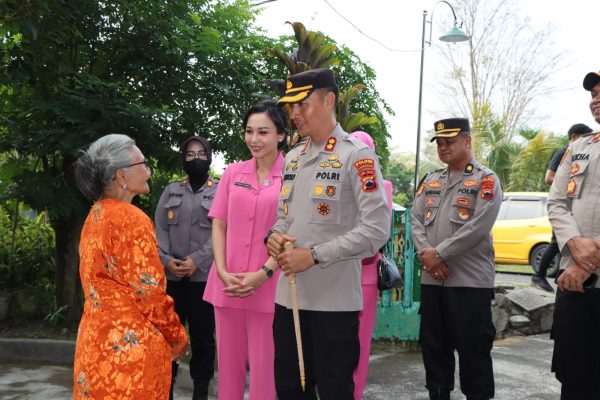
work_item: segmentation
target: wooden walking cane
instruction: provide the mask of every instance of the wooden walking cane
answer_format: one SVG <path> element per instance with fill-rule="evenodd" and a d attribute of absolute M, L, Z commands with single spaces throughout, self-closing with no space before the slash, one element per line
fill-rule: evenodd
<path fill-rule="evenodd" d="M 303 392 L 305 391 L 305 374 L 303 352 L 300 326 L 299 309 L 298 303 L 296 281 L 296 273 L 289 274 L 289 289 L 292 306 L 295 334 L 297 347 L 299 367 L 300 377 L 300 381 Z M 293 242 L 286 242 L 284 245 L 285 250 L 289 250 L 293 249 Z"/>

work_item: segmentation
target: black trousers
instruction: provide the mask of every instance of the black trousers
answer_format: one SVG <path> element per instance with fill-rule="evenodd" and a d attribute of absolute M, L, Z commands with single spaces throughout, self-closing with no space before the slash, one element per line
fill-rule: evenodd
<path fill-rule="evenodd" d="M 556 255 L 559 251 L 559 249 L 555 235 L 553 231 L 551 241 L 544 251 L 541 257 L 538 269 L 536 275 L 540 276 L 545 277 L 548 269 L 552 261 Z"/>
<path fill-rule="evenodd" d="M 562 291 L 557 290 L 552 331 L 552 337 L 554 341 L 554 349 L 552 363 L 552 370 L 562 385 L 561 390 L 561 400 L 600 400 L 600 349 L 599 345 L 600 331 L 600 289 L 588 289 L 583 293 Z"/>
<path fill-rule="evenodd" d="M 426 375 L 426 387 L 430 390 L 454 390 L 455 349 L 458 353 L 461 390 L 468 400 L 485 400 L 493 398 L 495 389 L 491 351 L 495 334 L 491 313 L 491 300 L 494 294 L 493 289 L 479 288 L 447 287 L 432 285 L 422 285 L 420 338 Z"/>
<path fill-rule="evenodd" d="M 213 378 L 214 372 L 215 348 L 215 323 L 213 305 L 203 300 L 206 282 L 190 282 L 188 277 L 178 281 L 167 280 L 167 293 L 175 300 L 175 310 L 183 325 L 188 324 L 192 356 L 189 364 L 191 377 L 195 384 L 205 385 L 208 390 L 209 381 Z M 172 376 L 177 377 L 178 364 L 172 363 Z"/>
<path fill-rule="evenodd" d="M 276 304 L 273 327 L 275 354 L 275 381 L 278 400 L 317 400 L 316 391 L 321 400 L 352 400 L 354 388 L 353 374 L 358 362 L 360 348 L 358 334 L 358 311 L 342 312 L 300 311 L 300 320 L 306 380 L 306 391 L 302 392 L 299 376 L 299 367 L 292 311 Z"/>

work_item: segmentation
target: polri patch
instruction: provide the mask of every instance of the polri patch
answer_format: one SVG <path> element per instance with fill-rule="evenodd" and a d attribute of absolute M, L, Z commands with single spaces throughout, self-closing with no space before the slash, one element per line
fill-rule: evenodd
<path fill-rule="evenodd" d="M 456 199 L 456 204 L 467 207 L 471 205 L 472 204 L 472 200 L 468 198 L 464 197 L 460 197 Z"/>
<path fill-rule="evenodd" d="M 495 181 L 494 178 L 488 177 L 482 179 L 481 186 L 481 198 L 485 200 L 490 200 L 494 198 L 494 185 Z"/>
<path fill-rule="evenodd" d="M 574 194 L 576 190 L 577 184 L 575 180 L 574 179 L 570 179 L 567 186 L 567 194 L 570 195 Z"/>
<path fill-rule="evenodd" d="M 324 216 L 329 214 L 331 210 L 331 208 L 329 204 L 324 202 L 319 204 L 317 207 L 317 211 L 319 212 L 319 214 Z"/>
<path fill-rule="evenodd" d="M 417 196 L 420 197 L 420 196 L 423 192 L 425 188 L 425 182 L 422 182 L 419 187 L 417 192 Z"/>
<path fill-rule="evenodd" d="M 579 171 L 580 167 L 578 163 L 574 163 L 571 167 L 570 172 L 571 175 L 574 175 Z"/>
<path fill-rule="evenodd" d="M 467 220 L 469 218 L 470 214 L 469 210 L 462 208 L 461 207 L 458 211 L 458 215 L 459 219 L 463 220 Z"/>

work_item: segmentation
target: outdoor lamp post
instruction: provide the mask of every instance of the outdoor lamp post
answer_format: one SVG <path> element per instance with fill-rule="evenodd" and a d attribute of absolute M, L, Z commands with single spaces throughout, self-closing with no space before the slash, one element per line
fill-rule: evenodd
<path fill-rule="evenodd" d="M 425 46 L 425 42 L 431 47 L 432 37 L 432 24 L 434 12 L 435 9 L 438 4 L 443 3 L 447 4 L 451 9 L 454 19 L 454 25 L 452 29 L 440 37 L 439 40 L 446 42 L 456 43 L 470 40 L 470 36 L 460 30 L 457 26 L 457 19 L 455 11 L 451 4 L 448 1 L 440 0 L 434 6 L 431 13 L 431 19 L 427 21 L 427 10 L 423 10 L 422 39 L 420 69 L 419 91 L 418 106 L 417 133 L 417 139 L 415 165 L 414 190 L 416 192 L 418 183 L 419 175 L 420 145 L 421 137 L 421 125 L 422 103 L 423 79 Z M 430 25 L 429 40 L 425 40 L 427 22 Z"/>

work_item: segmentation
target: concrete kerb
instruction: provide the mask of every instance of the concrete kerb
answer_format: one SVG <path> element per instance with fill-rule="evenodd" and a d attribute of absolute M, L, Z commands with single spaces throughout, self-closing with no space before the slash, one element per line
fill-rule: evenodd
<path fill-rule="evenodd" d="M 75 342 L 71 340 L 37 339 L 11 338 L 0 338 L 0 362 L 15 363 L 42 363 L 66 365 L 72 366 L 74 361 L 75 347 Z M 190 377 L 188 364 L 180 363 L 177 381 L 177 387 L 193 390 L 193 382 Z M 209 393 L 214 393 L 216 388 L 212 380 Z"/>

